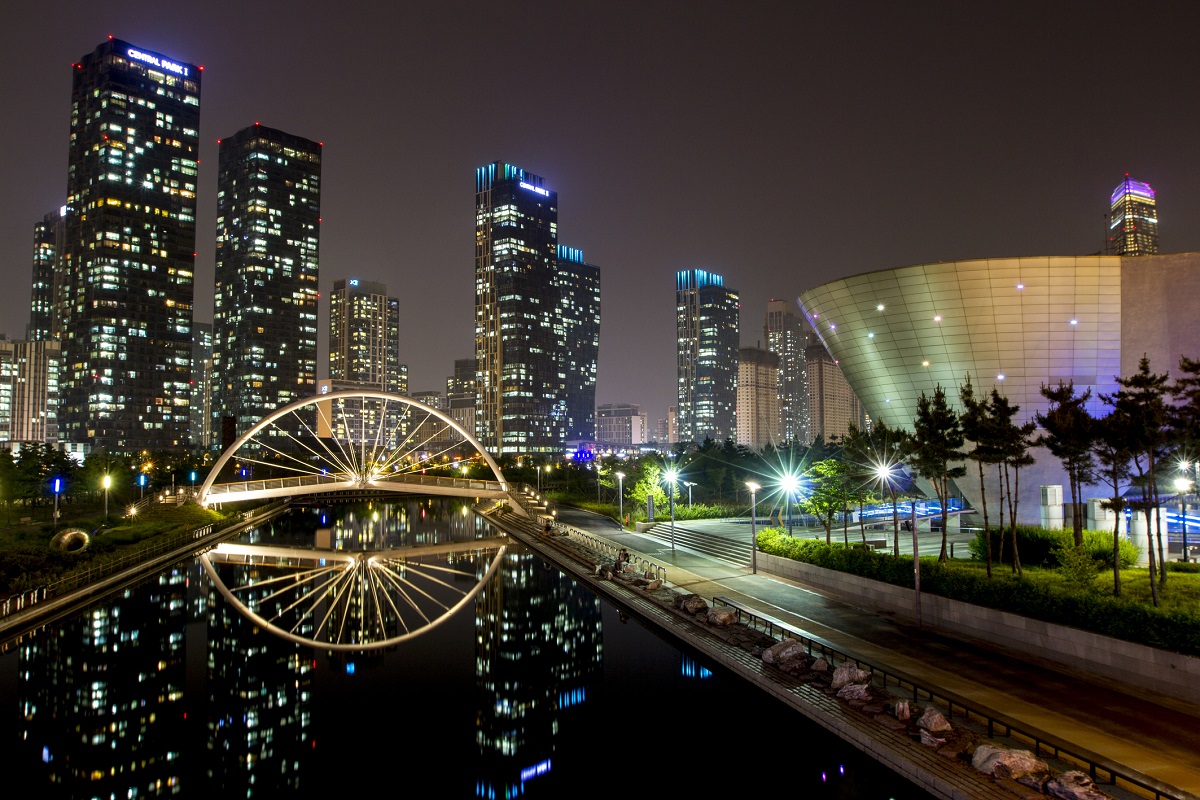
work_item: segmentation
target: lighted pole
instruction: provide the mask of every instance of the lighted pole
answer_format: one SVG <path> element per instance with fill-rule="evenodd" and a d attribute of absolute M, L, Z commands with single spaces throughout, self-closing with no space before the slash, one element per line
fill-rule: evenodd
<path fill-rule="evenodd" d="M 623 499 L 623 480 L 625 476 L 623 472 L 616 472 L 615 474 L 619 483 L 619 522 L 623 529 L 624 528 Z"/>
<path fill-rule="evenodd" d="M 1191 490 L 1192 482 L 1186 478 L 1180 478 L 1175 480 L 1175 485 L 1178 493 L 1181 525 L 1182 533 L 1182 561 L 1186 562 L 1189 560 L 1187 530 L 1187 507 L 1185 501 L 1187 492 Z"/>
<path fill-rule="evenodd" d="M 541 491 L 541 465 L 536 466 L 537 482 L 537 490 L 540 495 Z"/>
<path fill-rule="evenodd" d="M 916 502 L 914 499 L 911 503 L 911 525 L 913 537 L 914 586 L 914 592 L 916 623 L 917 627 L 921 627 L 920 585 L 920 568 L 918 538 L 918 524 L 916 506 Z"/>
<path fill-rule="evenodd" d="M 668 470 L 665 475 L 668 484 L 670 488 L 669 493 L 671 522 L 670 533 L 670 541 L 672 550 L 674 550 L 675 545 L 674 541 L 675 535 L 674 496 L 675 490 L 675 486 L 678 474 L 675 470 Z"/>
<path fill-rule="evenodd" d="M 781 480 L 781 486 L 784 490 L 787 504 L 787 523 L 789 536 L 791 536 L 793 528 L 792 519 L 792 502 L 793 496 L 798 484 L 798 477 L 792 474 L 785 474 Z"/>
<path fill-rule="evenodd" d="M 109 517 L 108 510 L 108 505 L 109 491 L 111 484 L 111 476 L 107 474 L 103 478 L 103 485 L 105 496 L 105 518 L 107 523 Z"/>
<path fill-rule="evenodd" d="M 697 484 L 693 482 L 686 482 L 685 480 L 684 485 L 688 487 L 689 497 L 689 509 L 692 505 L 692 487 Z"/>
<path fill-rule="evenodd" d="M 53 488 L 55 501 L 54 510 L 54 528 L 56 531 L 59 514 L 59 496 L 62 486 L 62 478 L 56 477 L 53 482 Z"/>
<path fill-rule="evenodd" d="M 756 574 L 757 570 L 756 565 L 756 555 L 757 551 L 756 536 L 756 493 L 761 487 L 757 484 L 753 482 L 747 482 L 746 485 L 751 494 L 751 559 L 752 573 Z"/>

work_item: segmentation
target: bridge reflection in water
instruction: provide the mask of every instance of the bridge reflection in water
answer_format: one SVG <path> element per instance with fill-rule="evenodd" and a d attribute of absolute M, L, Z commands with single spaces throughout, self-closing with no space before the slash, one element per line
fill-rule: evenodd
<path fill-rule="evenodd" d="M 681 650 L 515 543 L 506 547 L 500 568 L 465 607 L 426 634 L 364 653 L 296 643 L 268 632 L 216 594 L 195 558 L 33 634 L 0 658 L 0 737 L 10 744 L 5 752 L 6 782 L 44 797 L 317 797 L 358 796 L 365 783 L 430 787 L 428 795 L 452 798 L 559 798 L 610 782 L 618 793 L 665 785 L 696 797 L 713 796 L 714 768 L 700 757 L 713 743 L 771 730 L 788 749 L 788 786 L 806 797 L 923 799 L 929 797 L 768 695 Z M 303 549 L 326 535 L 331 549 L 347 554 L 445 544 L 465 587 L 485 575 L 495 532 L 463 502 L 395 497 L 388 504 L 367 502 L 293 511 L 249 533 L 238 544 Z M 256 570 L 259 566 L 223 564 L 218 569 Z"/>

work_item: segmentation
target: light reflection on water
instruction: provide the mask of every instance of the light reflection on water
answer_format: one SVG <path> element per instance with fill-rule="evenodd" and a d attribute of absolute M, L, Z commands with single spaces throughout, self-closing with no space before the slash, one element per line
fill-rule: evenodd
<path fill-rule="evenodd" d="M 717 797 L 716 787 L 773 774 L 806 797 L 923 798 L 927 796 L 761 691 L 678 648 L 515 543 L 509 545 L 501 572 L 463 612 L 423 635 L 378 653 L 330 653 L 275 638 L 228 606 L 193 558 L 32 637 L 0 660 L 6 778 L 45 797 L 295 797 L 364 796 L 369 785 L 439 797 L 558 797 L 583 791 L 688 792 L 694 797 Z M 245 539 L 295 547 L 312 546 L 326 530 L 332 547 L 348 550 L 469 541 L 494 533 L 459 501 L 411 500 L 399 503 L 355 504 L 294 511 Z M 786 770 L 760 772 L 748 765 L 777 761 L 786 753 Z M 486 566 L 483 552 L 461 555 Z"/>

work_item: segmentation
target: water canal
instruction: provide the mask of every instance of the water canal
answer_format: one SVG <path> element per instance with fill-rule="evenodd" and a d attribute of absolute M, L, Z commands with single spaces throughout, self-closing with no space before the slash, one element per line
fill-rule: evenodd
<path fill-rule="evenodd" d="M 733 674 L 728 674 L 614 607 L 515 542 L 506 548 L 499 571 L 456 613 L 417 635 L 375 652 L 331 651 L 283 639 L 237 611 L 216 589 L 197 557 L 187 560 L 10 646 L 0 658 L 0 730 L 7 785 L 47 798 L 356 797 L 410 794 L 450 798 L 556 798 L 608 790 L 618 794 L 718 797 L 728 788 L 787 791 L 805 797 L 923 800 L 927 794 Z M 455 500 L 412 499 L 404 502 L 297 509 L 246 535 L 245 542 L 277 542 L 300 548 L 323 536 L 343 550 L 488 539 L 488 525 Z M 458 596 L 485 572 L 489 554 L 459 551 L 452 557 L 460 576 L 447 582 Z"/>

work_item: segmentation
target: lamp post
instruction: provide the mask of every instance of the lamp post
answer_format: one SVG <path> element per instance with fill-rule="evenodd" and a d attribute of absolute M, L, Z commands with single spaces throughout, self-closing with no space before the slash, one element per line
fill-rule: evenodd
<path fill-rule="evenodd" d="M 539 464 L 536 468 L 537 491 L 540 495 L 541 492 L 541 467 Z"/>
<path fill-rule="evenodd" d="M 146 477 L 145 473 L 140 473 L 138 478 L 139 492 L 139 500 L 144 499 L 144 489 L 146 482 Z"/>
<path fill-rule="evenodd" d="M 757 484 L 753 482 L 747 482 L 746 485 L 751 494 L 751 559 L 752 573 L 756 574 L 757 570 L 756 565 L 756 554 L 757 550 L 756 537 L 756 493 L 761 487 Z"/>
<path fill-rule="evenodd" d="M 59 497 L 62 487 L 62 478 L 56 476 L 53 481 L 53 488 L 55 501 L 54 510 L 54 528 L 56 531 L 59 514 Z"/>
<path fill-rule="evenodd" d="M 105 496 L 105 520 L 108 521 L 108 503 L 109 491 L 111 484 L 111 476 L 107 474 L 103 478 L 103 485 Z"/>
<path fill-rule="evenodd" d="M 916 500 L 911 500 L 911 524 L 913 539 L 914 590 L 915 612 L 916 624 L 919 629 L 921 623 L 920 582 L 920 568 L 918 538 L 918 526 L 916 506 Z"/>
<path fill-rule="evenodd" d="M 892 474 L 890 466 L 885 465 L 881 465 L 876 468 L 876 474 L 880 481 L 882 490 L 887 492 L 891 495 L 893 508 L 894 546 L 894 555 L 898 557 L 899 553 L 898 546 L 898 533 L 899 529 L 898 514 L 895 493 L 891 485 L 891 478 Z"/>
<path fill-rule="evenodd" d="M 689 495 L 689 509 L 692 505 L 692 487 L 697 484 L 694 482 L 689 482 L 685 481 L 684 484 L 688 489 Z"/>
<path fill-rule="evenodd" d="M 1185 497 L 1192 487 L 1192 482 L 1186 478 L 1176 478 L 1175 485 L 1179 501 L 1179 510 L 1182 533 L 1182 561 L 1187 562 L 1188 558 L 1187 519 Z"/>
<path fill-rule="evenodd" d="M 668 470 L 665 475 L 668 484 L 670 488 L 669 493 L 671 522 L 670 533 L 670 541 L 672 550 L 674 550 L 675 545 L 674 541 L 675 535 L 674 496 L 678 474 L 675 470 Z"/>
<path fill-rule="evenodd" d="M 194 490 L 194 486 L 197 475 L 196 471 L 192 470 L 190 473 L 191 490 L 193 495 L 195 494 Z"/>
<path fill-rule="evenodd" d="M 617 472 L 615 474 L 619 483 L 619 522 L 623 530 L 625 524 L 623 510 L 623 480 L 625 476 L 623 472 Z"/>

